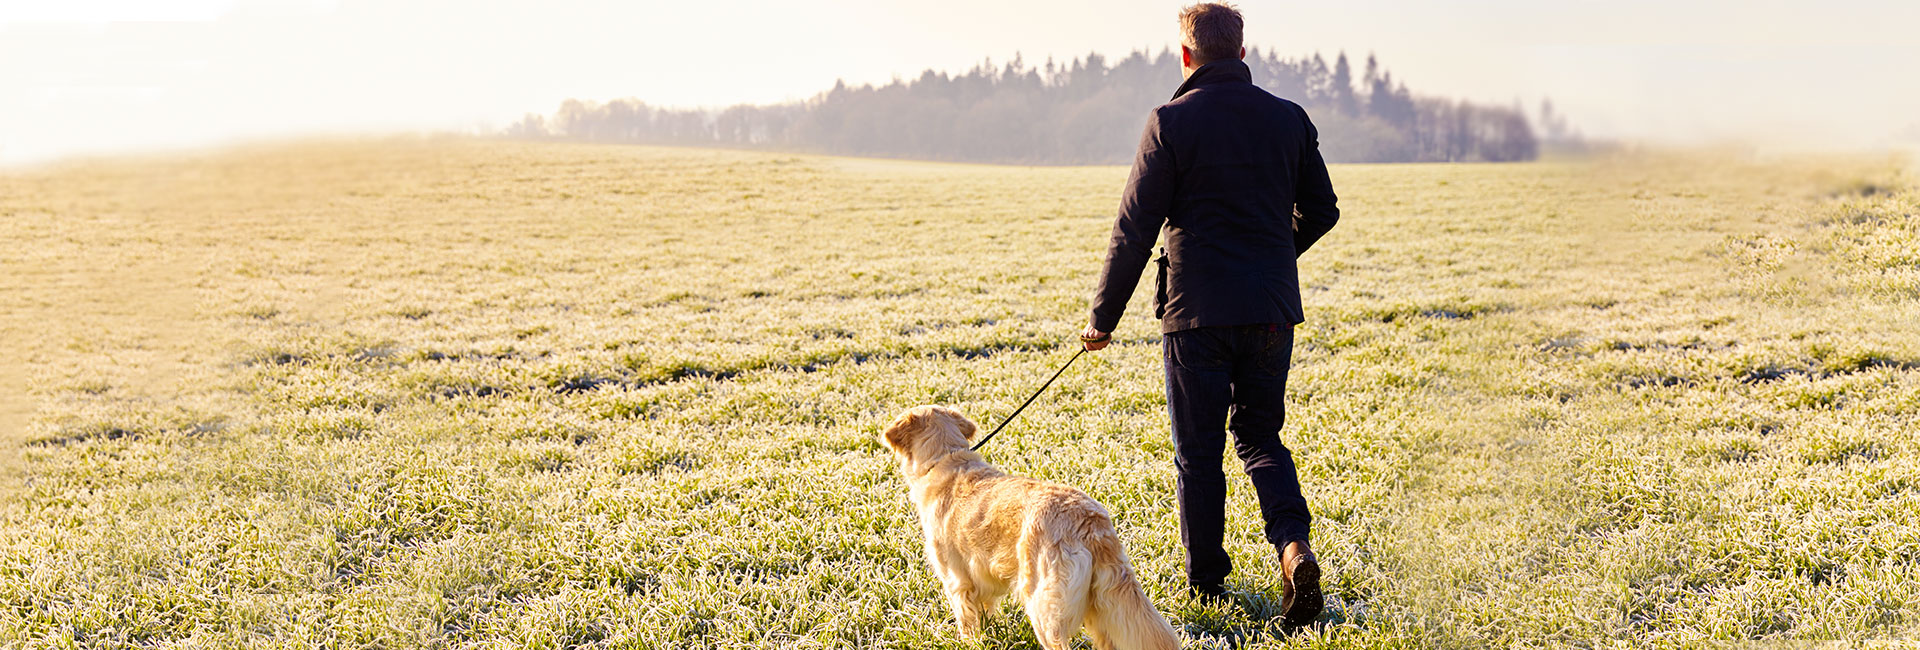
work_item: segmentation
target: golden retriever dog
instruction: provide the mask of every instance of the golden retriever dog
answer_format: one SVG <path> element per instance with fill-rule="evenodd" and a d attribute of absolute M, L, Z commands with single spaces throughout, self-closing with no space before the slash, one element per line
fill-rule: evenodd
<path fill-rule="evenodd" d="M 1180 647 L 1179 637 L 1149 601 L 1136 580 L 1106 508 L 1087 495 L 1071 487 L 1002 473 L 968 448 L 977 426 L 954 409 L 931 405 L 912 408 L 891 422 L 879 440 L 896 455 L 924 530 L 926 555 L 952 608 L 962 637 L 977 637 L 985 613 L 1009 593 L 1018 595 L 1040 644 L 1050 650 L 1064 650 L 1084 625 L 1095 648 L 1171 650 Z"/>

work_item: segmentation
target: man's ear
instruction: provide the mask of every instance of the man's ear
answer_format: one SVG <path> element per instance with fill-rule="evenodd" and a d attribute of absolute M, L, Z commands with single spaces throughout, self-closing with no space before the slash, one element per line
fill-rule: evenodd
<path fill-rule="evenodd" d="M 1182 66 L 1188 68 L 1193 67 L 1192 62 L 1192 51 L 1186 46 L 1181 44 L 1181 50 Z"/>
<path fill-rule="evenodd" d="M 1239 51 L 1239 59 L 1244 60 L 1246 57 L 1247 51 L 1245 47 L 1241 47 Z"/>

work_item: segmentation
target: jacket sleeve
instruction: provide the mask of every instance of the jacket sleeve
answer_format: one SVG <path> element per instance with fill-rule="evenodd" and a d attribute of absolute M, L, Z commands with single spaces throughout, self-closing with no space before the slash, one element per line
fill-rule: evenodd
<path fill-rule="evenodd" d="M 1112 231 L 1105 263 L 1092 303 L 1090 326 L 1102 332 L 1114 332 L 1149 258 L 1154 244 L 1171 208 L 1176 186 L 1176 169 L 1172 154 L 1163 141 L 1159 113 L 1155 111 L 1149 116 L 1122 199 L 1117 220 Z"/>
<path fill-rule="evenodd" d="M 1300 213 L 1295 234 L 1296 258 L 1303 253 L 1336 225 L 1339 217 L 1337 201 L 1323 157 L 1318 149 L 1318 131 L 1302 109 L 1301 114 L 1307 135 L 1305 150 L 1297 169 L 1296 188 L 1296 209 Z"/>

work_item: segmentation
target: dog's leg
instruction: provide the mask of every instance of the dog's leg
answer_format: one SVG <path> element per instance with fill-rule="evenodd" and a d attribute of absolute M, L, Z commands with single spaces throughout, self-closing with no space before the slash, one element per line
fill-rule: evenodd
<path fill-rule="evenodd" d="M 1057 581 L 1041 581 L 1033 597 L 1025 601 L 1026 612 L 1037 639 L 1045 650 L 1068 650 L 1071 646 L 1071 641 L 1083 623 L 1085 607 L 1084 596 L 1063 594 Z"/>
<path fill-rule="evenodd" d="M 1055 546 L 1041 549 L 1032 564 L 1029 576 L 1032 580 L 1024 605 L 1037 639 L 1046 650 L 1069 650 L 1072 639 L 1082 626 L 1089 610 L 1088 595 L 1091 575 L 1089 554 L 1084 548 L 1062 548 Z"/>
<path fill-rule="evenodd" d="M 961 579 L 945 581 L 944 590 L 954 614 L 960 637 L 967 639 L 976 638 L 980 633 L 984 611 L 970 584 L 963 584 Z"/>
<path fill-rule="evenodd" d="M 1083 619 L 1082 624 L 1088 636 L 1092 646 L 1096 650 L 1114 650 L 1113 642 L 1099 625 L 1097 614 L 1093 611 L 1093 607 L 1097 607 L 1098 603 L 1093 603 Z"/>
<path fill-rule="evenodd" d="M 940 545 L 936 544 L 930 531 L 926 546 L 926 553 L 935 574 L 942 582 L 942 590 L 950 605 L 961 637 L 970 639 L 977 636 L 981 628 L 984 608 L 980 606 L 976 586 L 970 576 L 964 575 L 964 560 L 947 557 Z"/>

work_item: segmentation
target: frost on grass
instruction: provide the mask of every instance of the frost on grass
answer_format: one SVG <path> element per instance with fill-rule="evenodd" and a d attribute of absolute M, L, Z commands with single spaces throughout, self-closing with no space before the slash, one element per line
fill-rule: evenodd
<path fill-rule="evenodd" d="M 38 297 L 12 317 L 64 327 L 29 355 L 39 415 L 18 445 L 25 466 L 0 495 L 0 646 L 767 647 L 975 647 L 955 639 L 894 466 L 872 439 L 900 408 L 938 401 L 994 425 L 1070 352 L 1125 169 L 930 165 L 644 148 L 440 140 L 260 148 L 179 161 L 117 162 L 0 176 L 0 229 L 32 256 L 0 258 L 2 288 Z M 1142 291 L 1110 351 L 1084 359 L 987 451 L 1006 470 L 1075 484 L 1108 505 L 1151 597 L 1199 647 L 1696 646 L 1722 639 L 1876 639 L 1915 630 L 1920 540 L 1920 421 L 1920 194 L 1872 164 L 1777 165 L 1743 160 L 1649 159 L 1581 164 L 1335 167 L 1346 220 L 1302 261 L 1309 320 L 1298 331 L 1286 441 L 1296 452 L 1326 569 L 1330 611 L 1312 631 L 1279 629 L 1277 560 L 1261 539 L 1254 495 L 1236 487 L 1228 506 L 1242 609 L 1184 599 L 1158 347 Z M 134 287 L 155 268 L 173 268 L 190 313 L 94 311 L 20 278 L 103 273 L 99 287 Z M 1002 609 L 981 647 L 1033 647 L 1017 609 Z M 160 263 L 123 269 L 95 263 L 101 251 Z M 188 336 L 139 336 L 158 321 Z"/>

